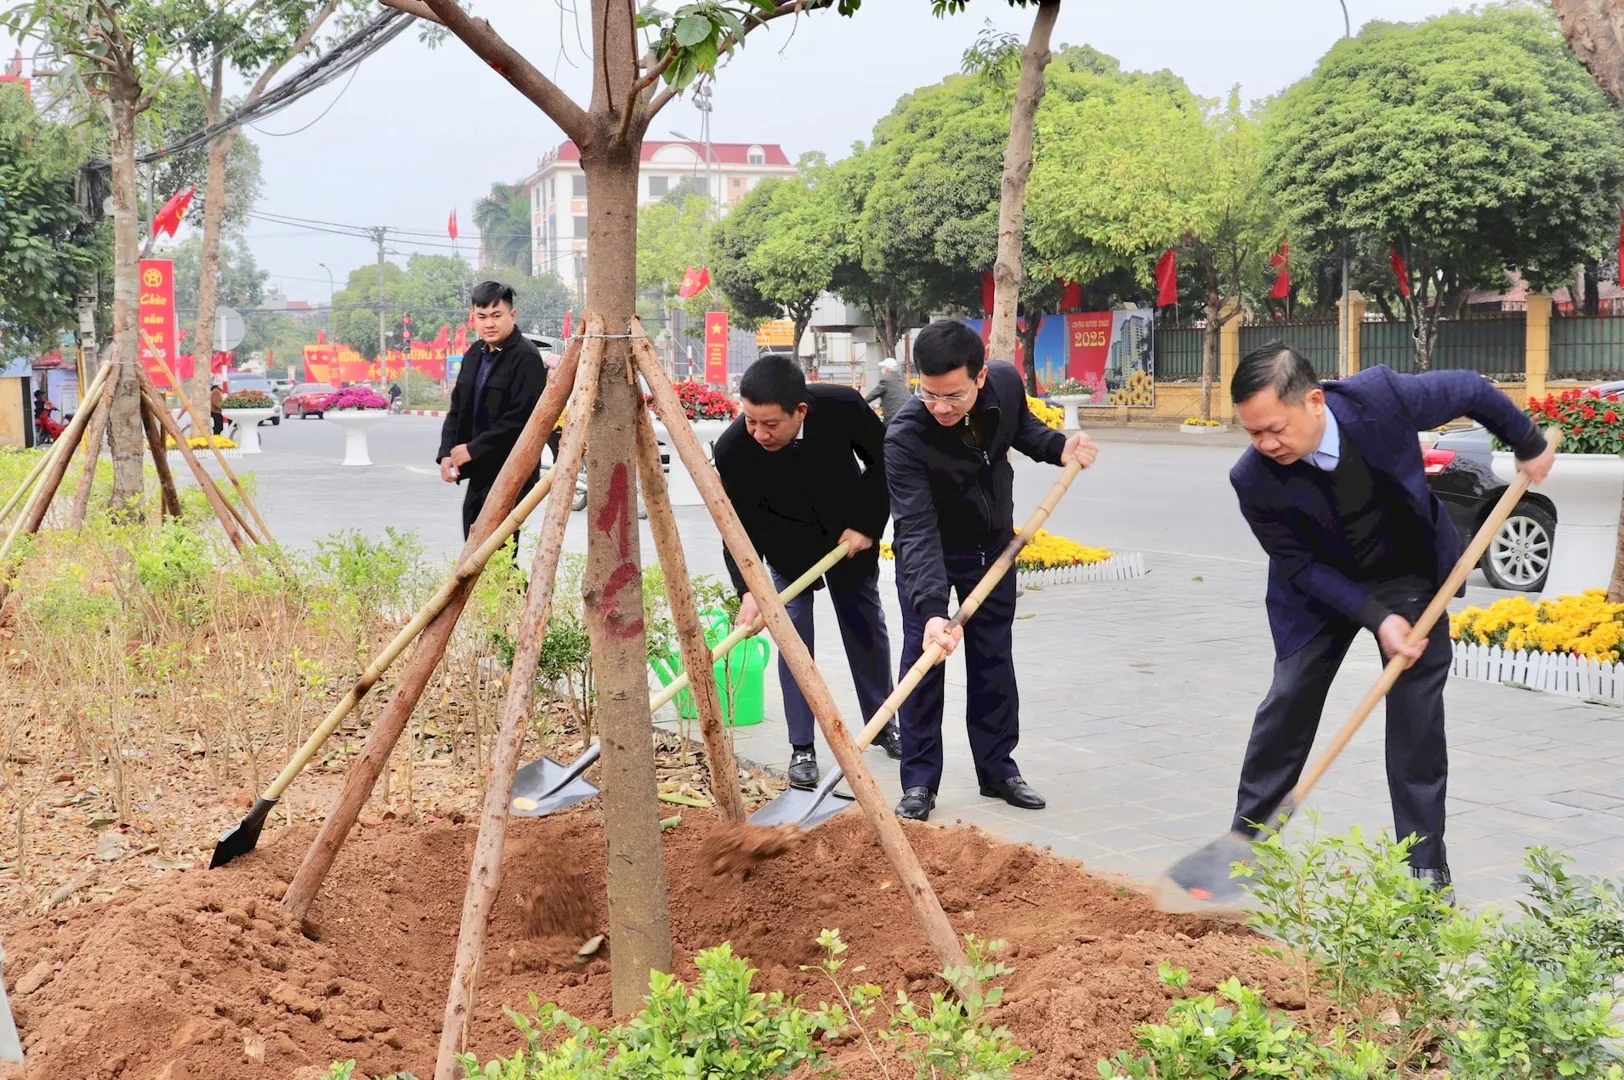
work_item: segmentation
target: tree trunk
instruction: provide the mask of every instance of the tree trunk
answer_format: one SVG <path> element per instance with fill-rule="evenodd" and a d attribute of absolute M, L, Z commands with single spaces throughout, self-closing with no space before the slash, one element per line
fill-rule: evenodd
<path fill-rule="evenodd" d="M 1018 336 L 1025 359 L 1025 376 L 1027 393 L 1035 397 L 1039 391 L 1037 380 L 1035 358 L 1035 343 L 1044 319 L 1042 312 L 1028 312 L 1024 327 L 1020 329 Z"/>
<path fill-rule="evenodd" d="M 194 372 L 187 391 L 194 408 L 200 415 L 208 416 L 214 334 L 220 284 L 219 261 L 221 236 L 226 200 L 226 174 L 228 157 L 238 133 L 232 129 L 208 143 L 203 228 L 199 264 L 200 270 L 197 315 L 192 344 Z M 224 55 L 217 54 L 213 64 L 212 81 L 205 103 L 205 113 L 210 124 L 220 120 L 224 70 Z"/>
<path fill-rule="evenodd" d="M 647 688 L 647 648 L 643 616 L 638 525 L 636 519 L 635 415 L 645 405 L 631 377 L 630 342 L 624 337 L 612 336 L 607 343 L 596 409 L 589 428 L 588 477 L 588 555 L 582 590 L 599 700 L 594 716 L 601 746 L 610 938 L 614 945 L 612 996 L 615 1013 L 635 1011 L 647 991 L 651 970 L 672 971 L 671 936 Z M 636 218 L 639 138 L 618 141 L 612 133 L 619 121 L 613 117 L 600 127 L 603 143 L 582 154 L 588 187 L 588 222 L 587 311 L 601 316 L 610 335 L 625 335 L 635 314 Z M 613 32 L 594 49 L 604 67 L 619 73 L 635 62 L 629 25 L 623 41 Z M 594 22 L 602 25 L 596 12 L 608 0 L 596 0 Z M 629 86 L 634 78 L 621 76 L 616 85 Z"/>
<path fill-rule="evenodd" d="M 1414 372 L 1420 374 L 1430 370 L 1430 363 L 1436 344 L 1441 305 L 1436 304 L 1428 305 L 1412 296 L 1408 302 L 1411 326 L 1414 339 Z"/>
<path fill-rule="evenodd" d="M 1218 354 L 1221 328 L 1219 324 L 1222 298 L 1217 292 L 1209 292 L 1205 307 L 1205 327 L 1203 333 L 1201 388 L 1201 419 L 1212 420 L 1212 394 L 1214 374 L 1218 367 Z"/>
<path fill-rule="evenodd" d="M 1616 100 L 1624 100 L 1624 10 L 1613 0 L 1550 0 L 1569 45 L 1603 88 Z"/>
<path fill-rule="evenodd" d="M 1593 257 L 1585 260 L 1582 273 L 1583 287 L 1583 315 L 1596 318 L 1599 314 L 1599 260 Z"/>
<path fill-rule="evenodd" d="M 116 83 L 108 99 L 112 192 L 114 203 L 114 294 L 112 333 L 116 344 L 114 360 L 117 364 L 109 429 L 114 468 L 111 509 L 116 517 L 137 517 L 145 483 L 142 465 L 144 434 L 140 413 L 139 349 L 136 326 L 139 298 L 139 242 L 138 191 L 135 157 L 136 88 L 125 93 Z"/>
<path fill-rule="evenodd" d="M 1021 259 L 1024 230 L 1024 197 L 1033 162 L 1035 117 L 1044 92 L 1044 71 L 1050 59 L 1049 42 L 1060 8 L 1060 0 L 1041 0 L 1028 43 L 1023 51 L 1019 83 L 1011 114 L 1009 139 L 1006 146 L 1001 186 L 996 263 L 994 268 L 995 298 L 988 352 L 989 358 L 1013 362 L 1016 348 L 1016 311 L 1024 270 Z"/>

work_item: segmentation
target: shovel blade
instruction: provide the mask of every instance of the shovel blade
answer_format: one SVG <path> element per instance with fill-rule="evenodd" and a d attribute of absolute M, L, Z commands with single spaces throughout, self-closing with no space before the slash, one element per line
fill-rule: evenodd
<path fill-rule="evenodd" d="M 1225 910 L 1243 910 L 1250 895 L 1243 881 L 1232 876 L 1233 864 L 1248 862 L 1252 856 L 1253 839 L 1240 832 L 1229 832 L 1175 863 L 1158 886 L 1157 905 L 1163 911 L 1183 913 Z"/>
<path fill-rule="evenodd" d="M 261 797 L 257 799 L 247 815 L 235 826 L 220 836 L 210 862 L 210 869 L 218 868 L 255 849 L 264 824 L 271 810 L 278 800 Z"/>
<path fill-rule="evenodd" d="M 509 810 L 514 816 L 542 816 L 586 801 L 599 793 L 599 787 L 580 776 L 571 777 L 572 768 L 545 756 L 517 770 Z"/>
<path fill-rule="evenodd" d="M 837 815 L 856 801 L 851 796 L 830 792 L 819 801 L 818 791 L 790 788 L 775 799 L 759 808 L 748 818 L 749 824 L 762 826 L 797 825 L 802 829 L 811 829 Z"/>

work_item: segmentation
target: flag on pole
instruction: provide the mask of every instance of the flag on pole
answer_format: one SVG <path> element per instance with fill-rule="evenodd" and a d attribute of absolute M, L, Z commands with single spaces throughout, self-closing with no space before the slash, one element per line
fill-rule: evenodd
<path fill-rule="evenodd" d="M 1176 258 L 1174 249 L 1170 248 L 1159 258 L 1154 271 L 1154 278 L 1158 290 L 1156 306 L 1160 307 L 1177 304 Z"/>
<path fill-rule="evenodd" d="M 1082 298 L 1080 282 L 1072 281 L 1060 281 L 1061 289 L 1060 312 L 1072 312 L 1080 310 L 1082 306 Z"/>
<path fill-rule="evenodd" d="M 565 314 L 562 326 L 561 337 L 568 339 L 571 335 L 573 313 L 568 309 Z"/>
<path fill-rule="evenodd" d="M 709 286 L 712 281 L 707 268 L 688 266 L 678 290 L 678 295 L 683 298 L 691 298 Z"/>
<path fill-rule="evenodd" d="M 455 241 L 459 235 L 456 212 L 454 208 L 449 215 L 447 228 L 449 237 Z"/>
<path fill-rule="evenodd" d="M 1268 298 L 1275 299 L 1283 299 L 1289 296 L 1290 292 L 1288 263 L 1289 249 L 1285 238 L 1283 238 L 1279 251 L 1270 256 L 1270 264 L 1279 271 Z"/>
<path fill-rule="evenodd" d="M 172 238 L 178 229 L 182 218 L 195 192 L 195 187 L 190 187 L 181 192 L 177 192 L 169 198 L 154 217 L 152 223 L 152 234 L 155 238 L 162 233 Z"/>
<path fill-rule="evenodd" d="M 1398 291 L 1401 297 L 1409 298 L 1411 294 L 1411 288 L 1408 281 L 1407 268 L 1403 258 L 1395 247 L 1390 250 L 1390 263 L 1397 282 Z M 1620 242 L 1624 242 L 1623 237 Z"/>
<path fill-rule="evenodd" d="M 986 316 L 990 318 L 994 312 L 996 285 L 992 270 L 982 271 L 982 305 Z"/>

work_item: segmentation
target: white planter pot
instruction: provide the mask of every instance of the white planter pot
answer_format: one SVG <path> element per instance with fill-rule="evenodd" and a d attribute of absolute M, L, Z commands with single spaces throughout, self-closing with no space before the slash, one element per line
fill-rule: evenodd
<path fill-rule="evenodd" d="M 1051 403 L 1061 405 L 1064 411 L 1062 427 L 1066 430 L 1080 429 L 1078 407 L 1091 403 L 1092 397 L 1091 393 L 1081 395 L 1052 395 L 1048 399 Z"/>
<path fill-rule="evenodd" d="M 1215 425 L 1194 425 L 1181 423 L 1180 431 L 1186 434 L 1197 435 L 1210 435 L 1228 431 L 1228 426 L 1223 424 Z"/>
<path fill-rule="evenodd" d="M 1611 576 L 1616 550 L 1620 502 L 1624 494 L 1624 459 L 1614 454 L 1559 454 L 1548 478 L 1537 490 L 1555 504 L 1557 520 L 1552 563 L 1542 596 L 1549 598 L 1607 586 Z M 1495 475 L 1509 481 L 1515 474 L 1515 458 L 1509 451 L 1493 454 Z"/>
<path fill-rule="evenodd" d="M 385 417 L 385 410 L 373 410 L 338 410 L 324 413 L 324 419 L 336 424 L 345 430 L 346 438 L 345 455 L 342 466 L 371 466 L 367 437 L 367 430 Z"/>
<path fill-rule="evenodd" d="M 259 454 L 263 452 L 258 426 L 261 421 L 277 414 L 278 410 L 274 408 L 233 409 L 226 412 L 226 417 L 238 425 L 237 441 L 242 454 Z"/>
<path fill-rule="evenodd" d="M 653 424 L 657 437 L 663 445 L 662 449 L 669 457 L 666 476 L 669 498 L 673 506 L 703 506 L 703 499 L 690 473 L 677 453 L 673 442 L 665 425 L 656 419 Z M 732 422 L 724 420 L 697 420 L 690 423 L 704 450 L 708 460 L 713 460 L 715 442 Z"/>

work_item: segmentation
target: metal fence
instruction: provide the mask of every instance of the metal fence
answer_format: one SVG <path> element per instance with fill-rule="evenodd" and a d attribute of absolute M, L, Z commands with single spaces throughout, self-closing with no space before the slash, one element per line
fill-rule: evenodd
<path fill-rule="evenodd" d="M 1279 341 L 1295 349 L 1309 359 L 1320 377 L 1334 378 L 1338 371 L 1338 325 L 1336 321 L 1312 320 L 1278 321 L 1243 325 L 1240 329 L 1239 346 L 1242 356 L 1261 346 L 1274 341 Z"/>
<path fill-rule="evenodd" d="M 1513 380 L 1522 377 L 1525 369 L 1526 319 L 1522 312 L 1509 312 L 1440 322 L 1431 362 L 1432 369 L 1466 369 Z M 1398 372 L 1409 373 L 1415 371 L 1415 342 L 1409 324 L 1370 320 L 1360 325 L 1360 367 L 1364 368 L 1385 365 Z"/>
<path fill-rule="evenodd" d="M 1157 382 L 1191 382 L 1200 380 L 1202 369 L 1202 354 L 1205 330 L 1199 327 L 1156 326 L 1153 336 L 1154 361 L 1153 372 Z M 1215 367 L 1214 378 L 1219 374 Z"/>
<path fill-rule="evenodd" d="M 1550 343 L 1549 378 L 1589 381 L 1603 381 L 1624 377 L 1624 315 L 1604 315 L 1596 317 L 1567 317 L 1553 318 L 1550 324 Z"/>

